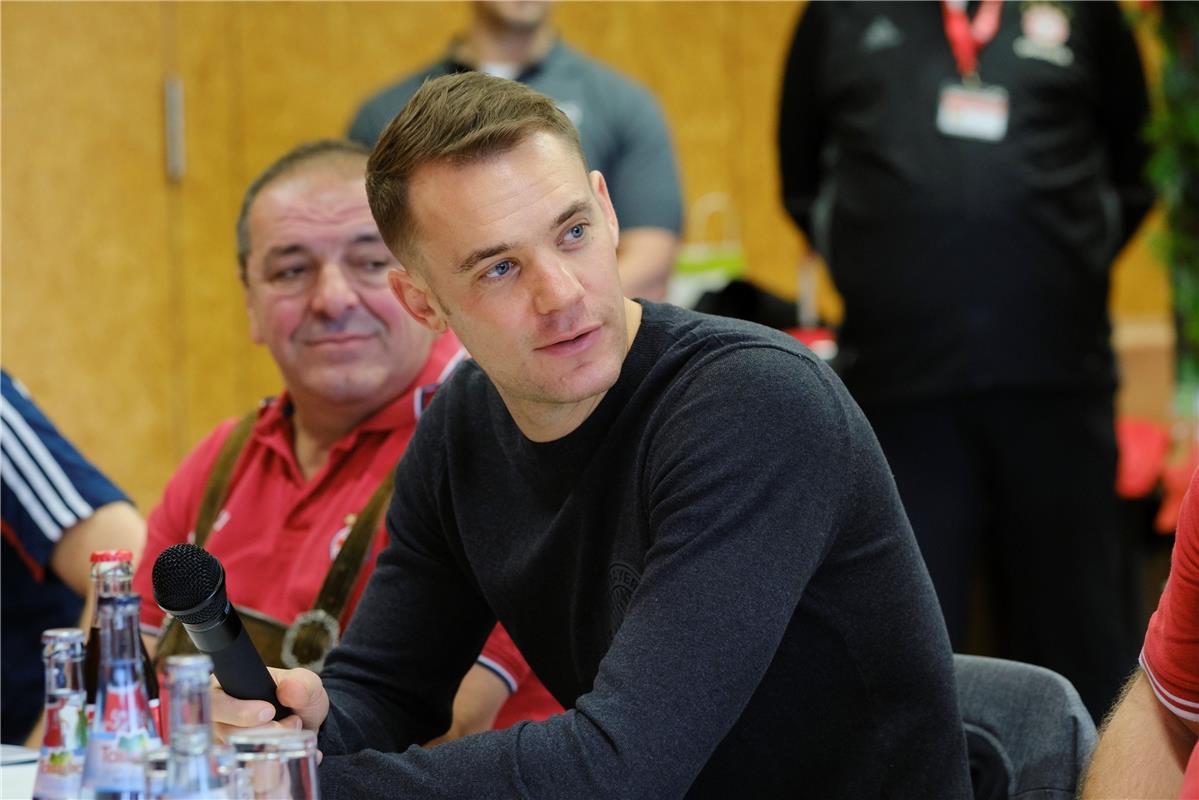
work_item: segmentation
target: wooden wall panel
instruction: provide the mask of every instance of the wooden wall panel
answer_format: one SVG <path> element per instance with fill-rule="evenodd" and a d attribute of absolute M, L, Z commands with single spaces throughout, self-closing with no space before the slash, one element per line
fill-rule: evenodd
<path fill-rule="evenodd" d="M 89 3 L 6 4 L 2 4 L 3 184 L 3 365 L 27 384 L 49 416 L 144 507 L 160 492 L 162 479 L 174 461 L 170 442 L 179 421 L 178 397 L 169 378 L 178 353 L 171 326 L 171 264 L 166 238 L 161 129 L 161 20 L 157 5 Z"/>
<path fill-rule="evenodd" d="M 267 163 L 301 140 L 340 135 L 363 97 L 443 53 L 450 37 L 469 19 L 468 3 L 202 3 L 3 3 L 3 243 L 2 247 L 4 363 L 26 380 L 67 431 L 147 508 L 182 455 L 219 419 L 242 412 L 281 384 L 267 352 L 250 344 L 235 260 L 234 221 L 244 187 Z M 751 277 L 779 295 L 793 297 L 802 242 L 780 207 L 775 132 L 782 65 L 802 4 L 798 2 L 562 2 L 553 13 L 565 40 L 644 83 L 658 95 L 673 129 L 688 204 L 709 191 L 728 192 L 738 211 Z M 1163 316 L 1168 301 L 1164 273 L 1143 236 L 1122 257 L 1114 278 L 1113 305 L 1118 315 Z M 162 78 L 169 73 L 184 77 L 188 172 L 179 183 L 168 183 L 163 168 Z M 840 304 L 825 277 L 819 298 L 824 315 L 837 318 Z"/>
<path fill-rule="evenodd" d="M 236 100 L 240 95 L 241 78 L 237 59 L 240 25 L 238 4 L 184 3 L 163 7 L 168 19 L 169 70 L 184 79 L 187 167 L 184 178 L 169 187 L 172 212 L 171 239 L 182 299 L 178 320 L 184 341 L 184 354 L 178 366 L 185 402 L 179 455 L 186 452 L 221 419 L 241 414 L 253 406 L 253 398 L 273 392 L 278 381 L 271 360 L 250 342 L 245 308 L 237 271 L 235 225 L 244 178 L 243 123 Z"/>

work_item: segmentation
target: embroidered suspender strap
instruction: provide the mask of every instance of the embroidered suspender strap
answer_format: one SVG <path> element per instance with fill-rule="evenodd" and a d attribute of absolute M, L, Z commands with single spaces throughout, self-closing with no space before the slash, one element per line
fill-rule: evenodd
<path fill-rule="evenodd" d="M 351 524 L 351 530 L 325 578 L 311 610 L 301 613 L 288 628 L 283 640 L 281 658 L 286 667 L 304 666 L 319 672 L 325 656 L 338 642 L 340 633 L 340 620 L 369 553 L 381 517 L 390 501 L 394 485 L 394 475 L 390 472 Z"/>
<path fill-rule="evenodd" d="M 233 470 L 258 418 L 258 411 L 254 410 L 242 417 L 234 427 L 219 450 L 218 455 L 208 479 L 197 515 L 194 533 L 196 546 L 203 548 L 226 498 Z"/>

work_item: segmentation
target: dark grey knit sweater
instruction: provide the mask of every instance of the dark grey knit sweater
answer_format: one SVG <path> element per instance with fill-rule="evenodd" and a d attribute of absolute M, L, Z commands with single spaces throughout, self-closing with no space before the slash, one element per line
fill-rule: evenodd
<path fill-rule="evenodd" d="M 864 418 L 832 372 L 792 339 L 760 327 L 645 302 L 643 321 L 617 382 L 582 427 L 554 443 L 530 443 L 516 427 L 487 376 L 474 363 L 461 367 L 428 409 L 397 472 L 397 490 L 387 523 L 392 536 L 341 645 L 330 657 L 323 677 L 334 707 L 321 732 L 321 790 L 326 797 L 749 798 L 966 798 L 970 791 L 949 646 L 933 591 L 881 451 Z M 569 711 L 548 721 L 474 736 L 427 750 L 409 746 L 443 733 L 456 684 L 473 660 L 497 616 L 545 684 Z"/>

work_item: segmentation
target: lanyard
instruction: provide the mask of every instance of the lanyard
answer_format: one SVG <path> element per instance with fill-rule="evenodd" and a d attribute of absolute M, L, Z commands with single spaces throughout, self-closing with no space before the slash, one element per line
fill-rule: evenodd
<path fill-rule="evenodd" d="M 942 0 L 943 19 L 946 35 L 949 41 L 959 73 L 964 78 L 970 77 L 977 78 L 978 52 L 997 34 L 1002 7 L 1002 0 L 982 0 L 972 21 L 967 17 L 965 0 Z"/>

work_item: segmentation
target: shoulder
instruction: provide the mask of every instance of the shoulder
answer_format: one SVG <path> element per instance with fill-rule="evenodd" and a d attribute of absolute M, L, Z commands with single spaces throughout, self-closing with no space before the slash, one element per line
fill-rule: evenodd
<path fill-rule="evenodd" d="M 664 304 L 644 302 L 642 323 L 638 335 L 646 338 L 646 352 L 639 357 L 679 361 L 685 374 L 692 375 L 698 370 L 718 370 L 730 378 L 737 377 L 754 380 L 761 378 L 794 378 L 804 383 L 813 382 L 827 384 L 833 373 L 814 353 L 792 337 L 778 330 L 746 321 L 705 314 Z M 783 366 L 781 377 L 775 370 Z"/>
<path fill-rule="evenodd" d="M 183 491 L 188 494 L 199 494 L 205 484 L 222 448 L 241 418 L 233 417 L 223 421 L 198 442 L 191 452 L 187 455 L 173 474 L 168 484 L 167 493 Z"/>
<path fill-rule="evenodd" d="M 859 412 L 841 382 L 822 360 L 789 335 L 752 323 L 701 314 L 664 305 L 646 304 L 642 324 L 647 346 L 637 354 L 648 371 L 645 389 L 657 396 L 654 413 L 662 424 L 682 422 L 704 435 L 722 437 L 750 431 L 778 431 L 779 436 L 802 433 L 807 441 L 841 440 L 848 427 L 860 428 Z"/>
<path fill-rule="evenodd" d="M 642 83 L 610 66 L 563 43 L 559 43 L 552 69 L 572 74 L 593 87 L 597 96 L 603 98 L 614 106 L 652 109 L 658 111 L 658 102 L 654 94 Z"/>
<path fill-rule="evenodd" d="M 372 94 L 362 103 L 351 124 L 349 134 L 351 139 L 373 145 L 386 127 L 427 80 L 445 74 L 444 63 L 438 60 Z"/>

